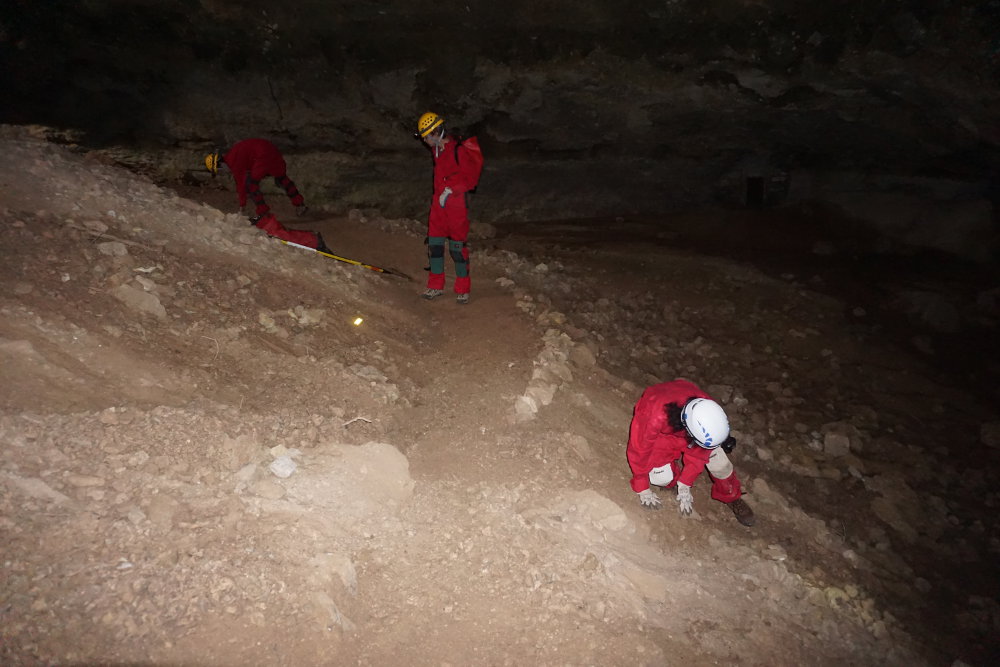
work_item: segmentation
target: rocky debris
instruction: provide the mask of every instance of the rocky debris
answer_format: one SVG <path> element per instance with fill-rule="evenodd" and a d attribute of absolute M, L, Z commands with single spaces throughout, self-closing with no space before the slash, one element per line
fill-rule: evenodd
<path fill-rule="evenodd" d="M 547 330 L 543 337 L 543 348 L 536 357 L 531 379 L 524 394 L 515 400 L 514 413 L 515 421 L 522 422 L 534 418 L 540 408 L 551 404 L 557 390 L 573 380 L 573 373 L 570 367 L 570 352 L 574 346 L 572 341 L 565 333 L 553 328 Z"/>
<path fill-rule="evenodd" d="M 112 291 L 113 296 L 129 307 L 139 312 L 151 315 L 161 320 L 167 320 L 167 315 L 166 310 L 156 295 L 147 292 L 141 289 L 133 287 L 129 285 L 120 285 Z"/>
<path fill-rule="evenodd" d="M 0 296 L 2 366 L 24 397 L 5 392 L 0 428 L 0 515 L 9 606 L 3 628 L 18 653 L 51 662 L 176 661 L 184 648 L 212 651 L 228 636 L 218 662 L 259 655 L 258 641 L 275 641 L 297 658 L 320 646 L 303 664 L 329 660 L 331 631 L 345 660 L 382 665 L 399 645 L 433 642 L 434 629 L 464 627 L 473 639 L 541 664 L 563 664 L 572 654 L 596 662 L 668 663 L 674 636 L 717 663 L 741 655 L 772 656 L 778 646 L 787 662 L 908 663 L 987 642 L 997 611 L 934 565 L 957 562 L 974 579 L 1000 550 L 988 531 L 996 474 L 951 454 L 944 413 L 955 398 L 890 344 L 874 322 L 841 322 L 844 304 L 811 291 L 809 279 L 772 277 L 726 260 L 670 254 L 657 281 L 640 285 L 561 258 L 482 249 L 482 267 L 505 274 L 496 284 L 517 304 L 501 312 L 540 342 L 517 359 L 495 406 L 476 404 L 474 416 L 450 414 L 414 373 L 413 358 L 427 349 L 418 328 L 379 341 L 342 330 L 335 315 L 375 284 L 249 233 L 246 245 L 231 238 L 241 221 L 99 166 L 93 179 L 61 151 L 10 144 L 11 159 L 36 160 L 34 176 L 54 211 L 0 211 L 23 224 L 0 225 L 4 239 L 47 238 L 6 270 L 33 288 Z M 686 522 L 672 512 L 642 513 L 628 488 L 623 439 L 632 403 L 644 384 L 682 376 L 697 380 L 725 404 L 740 444 L 732 456 L 760 520 L 752 535 L 730 533 L 732 517 L 695 486 L 700 521 Z M 918 636 L 927 595 L 964 606 L 960 621 L 927 632 L 949 648 L 923 647 Z M 68 218 L 129 240 L 127 255 L 105 255 L 87 243 L 77 255 L 57 251 L 91 235 L 61 224 Z M 166 303 L 166 319 L 139 314 L 109 294 L 122 285 Z M 420 223 L 358 212 L 366 224 L 417 237 Z M 717 618 L 736 629 L 723 644 L 699 630 L 701 618 Z M 427 413 L 445 423 L 444 453 L 435 449 Z M 511 400 L 527 413 L 516 430 L 505 429 Z M 290 477 L 276 477 L 268 468 L 284 458 L 296 465 Z M 991 416 L 973 425 L 989 444 Z"/>

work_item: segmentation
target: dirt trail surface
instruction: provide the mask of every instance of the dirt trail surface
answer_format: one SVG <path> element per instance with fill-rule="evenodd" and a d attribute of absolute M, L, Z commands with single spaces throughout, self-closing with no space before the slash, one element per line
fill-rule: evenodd
<path fill-rule="evenodd" d="M 420 282 L 379 274 L 282 245 L 245 224 L 229 191 L 166 189 L 128 172 L 6 128 L 0 135 L 0 271 L 6 287 L 0 297 L 0 660 L 3 664 L 382 665 L 401 661 L 418 665 L 988 664 L 1000 629 L 996 571 L 997 414 L 958 389 L 942 386 L 920 358 L 797 278 L 772 278 L 746 264 L 648 246 L 578 249 L 498 248 L 489 225 L 475 225 L 472 304 L 421 300 L 423 223 L 354 210 L 348 218 L 313 218 L 333 249 L 346 256 L 397 268 Z M 725 404 L 740 444 L 733 457 L 759 521 L 747 530 L 698 481 L 693 518 L 681 518 L 668 491 L 662 512 L 643 512 L 629 487 L 624 448 L 632 407 L 645 383 L 692 378 Z M 287 201 L 269 196 L 281 219 L 291 213 Z"/>

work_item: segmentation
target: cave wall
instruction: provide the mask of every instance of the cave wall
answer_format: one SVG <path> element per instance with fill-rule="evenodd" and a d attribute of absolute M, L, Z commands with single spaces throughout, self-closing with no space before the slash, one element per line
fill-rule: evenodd
<path fill-rule="evenodd" d="M 336 207 L 375 206 L 392 215 L 422 216 L 427 196 L 429 158 L 412 136 L 415 118 L 428 107 L 446 116 L 449 124 L 479 136 L 489 160 L 476 207 L 496 220 L 660 212 L 697 203 L 746 204 L 746 175 L 763 170 L 772 185 L 769 205 L 816 197 L 845 204 L 845 210 L 865 214 L 854 187 L 860 177 L 875 194 L 901 194 L 889 177 L 966 183 L 962 201 L 980 202 L 993 220 L 1000 140 L 996 119 L 1000 65 L 1000 2 L 840 2 L 811 8 L 789 0 L 686 2 L 680 0 L 453 2 L 272 2 L 205 0 L 52 0 L 44 3 L 13 0 L 0 8 L 0 79 L 12 102 L 0 109 L 0 121 L 74 128 L 88 146 L 123 146 L 157 156 L 165 175 L 197 167 L 203 150 L 249 136 L 267 136 L 288 153 L 293 175 L 313 201 Z M 911 182 L 902 194 L 948 204 L 935 187 L 914 193 Z M 867 217 L 891 231 L 878 214 Z"/>

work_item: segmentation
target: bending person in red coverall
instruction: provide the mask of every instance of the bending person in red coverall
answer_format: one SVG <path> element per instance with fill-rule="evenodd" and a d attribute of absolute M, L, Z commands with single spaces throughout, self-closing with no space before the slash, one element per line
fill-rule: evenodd
<path fill-rule="evenodd" d="M 269 176 L 280 186 L 284 188 L 299 216 L 308 210 L 304 203 L 304 198 L 288 176 L 286 162 L 275 145 L 265 139 L 253 138 L 238 141 L 220 158 L 220 152 L 214 152 L 206 156 L 205 163 L 210 172 L 217 175 L 220 164 L 225 164 L 232 173 L 236 186 L 240 209 L 245 207 L 248 195 L 256 206 L 255 215 L 250 218 L 250 222 L 271 236 L 325 252 L 330 252 L 319 233 L 286 229 L 270 211 L 260 189 L 260 181 Z"/>
<path fill-rule="evenodd" d="M 711 497 L 730 506 L 740 524 L 752 527 L 755 518 L 752 510 L 743 499 L 740 482 L 726 453 L 736 445 L 730 434 L 728 419 L 722 408 L 695 384 L 685 380 L 675 380 L 648 387 L 635 406 L 626 454 L 633 476 L 630 483 L 643 506 L 652 509 L 659 509 L 663 503 L 650 488 L 651 484 L 666 488 L 676 487 L 680 513 L 687 515 L 693 511 L 692 485 L 705 468 L 713 481 Z"/>
<path fill-rule="evenodd" d="M 455 266 L 456 278 L 454 288 L 458 304 L 468 304 L 471 285 L 469 266 L 469 250 L 467 242 L 470 225 L 465 194 L 476 186 L 482 166 L 481 157 L 473 154 L 471 148 L 445 132 L 444 119 L 431 112 L 422 115 L 418 122 L 418 135 L 432 149 L 434 163 L 433 176 L 433 194 L 428 220 L 428 249 L 430 261 L 430 272 L 423 298 L 433 299 L 443 294 L 445 285 L 444 253 L 446 242 Z"/>

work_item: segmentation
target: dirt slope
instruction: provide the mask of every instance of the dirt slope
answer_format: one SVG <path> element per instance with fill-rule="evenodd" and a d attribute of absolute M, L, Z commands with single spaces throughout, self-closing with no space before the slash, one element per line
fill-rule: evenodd
<path fill-rule="evenodd" d="M 126 663 L 239 665 L 412 664 L 927 664 L 987 658 L 1000 618 L 992 584 L 984 584 L 998 544 L 981 502 L 996 474 L 952 458 L 942 471 L 929 459 L 948 455 L 947 431 L 900 401 L 899 387 L 932 401 L 928 415 L 961 401 L 976 427 L 996 416 L 936 383 L 919 363 L 843 317 L 844 304 L 738 263 L 643 247 L 502 250 L 487 237 L 475 240 L 473 303 L 420 300 L 420 283 L 374 273 L 284 246 L 245 226 L 229 193 L 206 189 L 177 192 L 7 128 L 2 135 L 0 269 L 7 288 L 0 297 L 0 539 L 3 545 L 0 650 L 4 664 Z M 642 512 L 627 484 L 624 443 L 632 408 L 643 384 L 680 376 L 708 385 L 730 411 L 741 444 L 734 459 L 761 520 L 752 531 L 739 526 L 699 482 L 692 520 L 676 515 L 669 492 L 664 512 Z M 313 219 L 336 251 L 422 278 L 421 223 L 353 211 L 349 219 Z M 684 281 L 696 269 L 706 281 Z"/>

